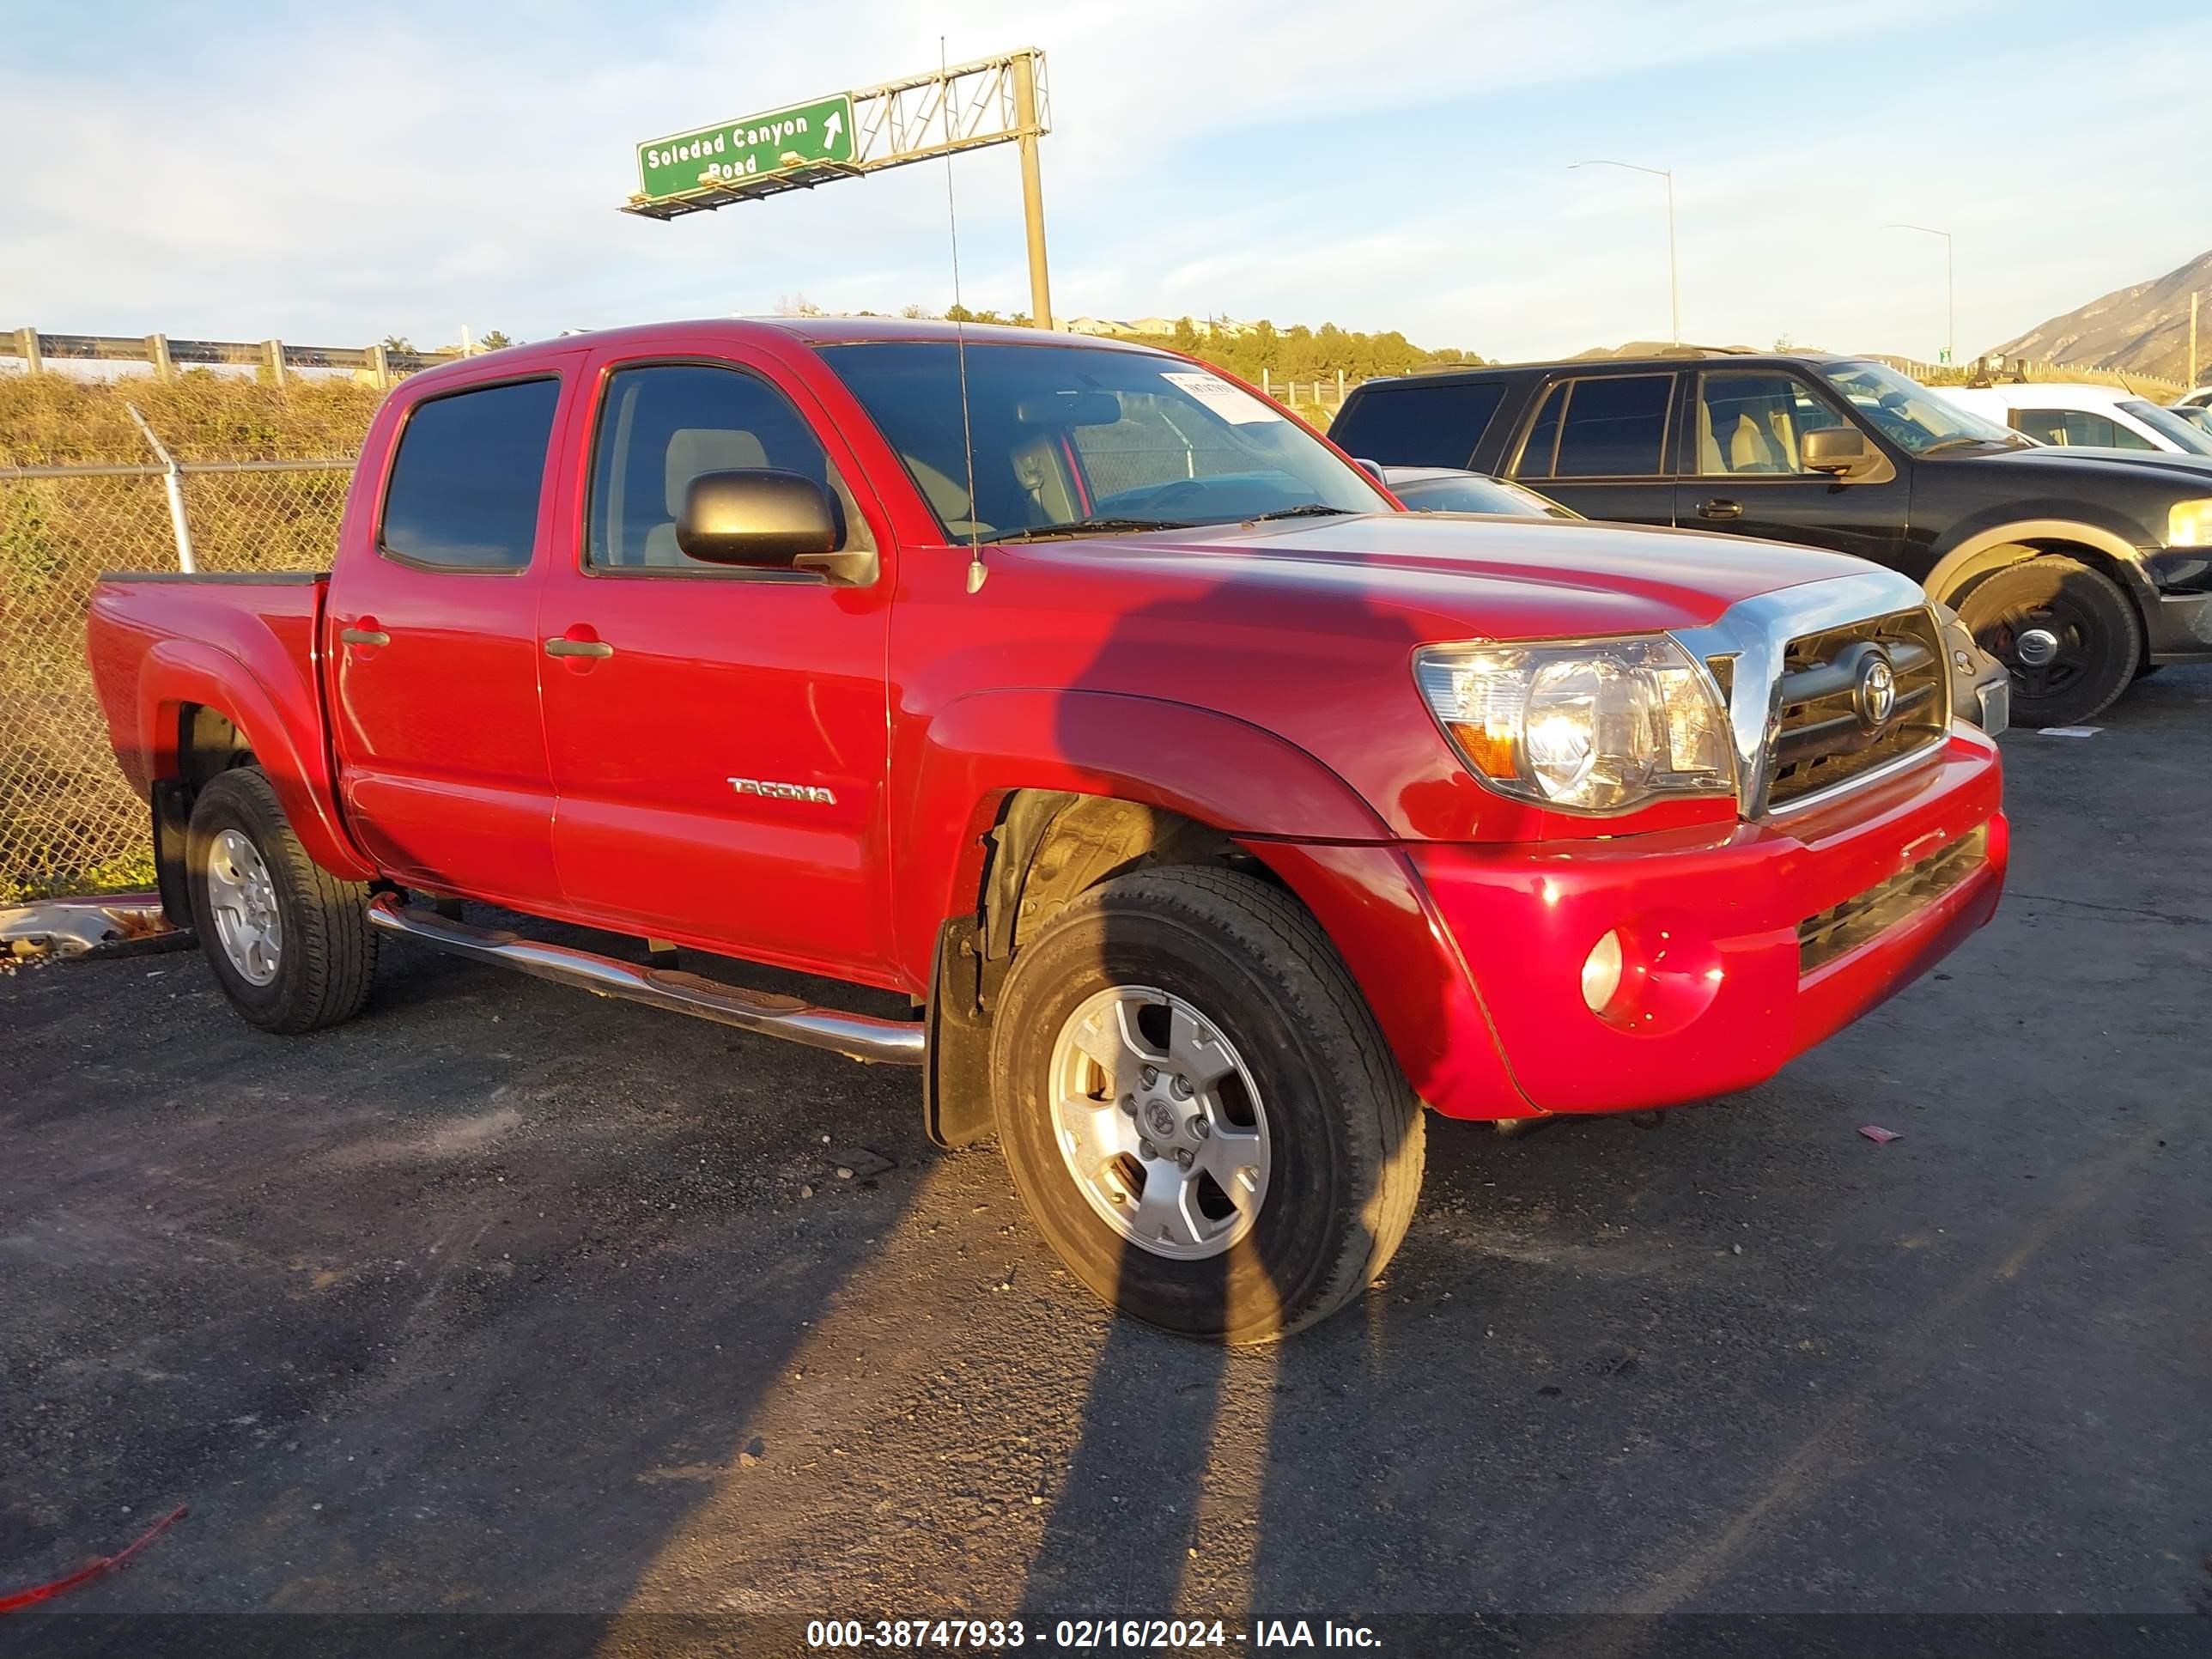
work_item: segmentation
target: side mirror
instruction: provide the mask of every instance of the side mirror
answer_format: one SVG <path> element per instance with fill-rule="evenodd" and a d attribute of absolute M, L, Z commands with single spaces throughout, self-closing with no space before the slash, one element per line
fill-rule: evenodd
<path fill-rule="evenodd" d="M 687 557 L 707 563 L 759 568 L 793 568 L 835 552 L 839 538 L 837 512 L 828 493 L 811 479 L 799 474 L 767 469 L 746 469 L 704 472 L 690 480 L 675 528 L 678 546 Z"/>
<path fill-rule="evenodd" d="M 1856 428 L 1841 426 L 1814 428 L 1799 438 L 1802 463 L 1806 471 L 1828 474 L 1841 480 L 1874 470 L 1881 458 Z"/>
<path fill-rule="evenodd" d="M 1355 465 L 1370 476 L 1375 482 L 1388 488 L 1388 482 L 1382 465 L 1373 459 L 1354 457 L 1353 460 Z"/>

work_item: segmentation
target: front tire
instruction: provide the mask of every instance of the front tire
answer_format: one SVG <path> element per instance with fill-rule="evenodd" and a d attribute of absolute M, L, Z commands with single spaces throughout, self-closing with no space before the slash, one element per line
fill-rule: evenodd
<path fill-rule="evenodd" d="M 1248 875 L 1211 867 L 1169 866 L 1118 877 L 1082 893 L 1017 954 L 994 1017 L 993 1105 L 1014 1185 L 1048 1244 L 1080 1280 L 1119 1312 L 1180 1334 L 1235 1344 L 1295 1334 L 1352 1299 L 1380 1273 L 1405 1234 L 1418 1196 L 1425 1149 L 1422 1111 L 1346 969 L 1312 917 L 1279 890 Z"/>
<path fill-rule="evenodd" d="M 2142 631 L 2130 598 L 2102 574 L 2072 558 L 2047 554 L 2000 570 L 1975 583 L 1958 601 L 1957 611 L 1983 648 L 2005 663 L 2012 679 L 2012 723 L 2030 728 L 2082 723 L 2104 711 L 2133 683 L 2143 655 Z"/>
<path fill-rule="evenodd" d="M 378 941 L 368 921 L 366 885 L 338 879 L 313 862 L 293 832 L 268 779 L 256 768 L 242 767 L 221 774 L 199 792 L 191 813 L 186 847 L 186 871 L 195 927 L 222 990 L 242 1017 L 264 1030 L 287 1035 L 303 1033 L 340 1023 L 358 1012 L 369 995 Z"/>

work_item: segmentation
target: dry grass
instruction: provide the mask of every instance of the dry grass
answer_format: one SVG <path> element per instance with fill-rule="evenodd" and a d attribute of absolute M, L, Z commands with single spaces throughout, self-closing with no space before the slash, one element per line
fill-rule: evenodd
<path fill-rule="evenodd" d="M 53 479 L 0 478 L 0 898 L 139 885 L 151 878 L 144 810 L 118 775 L 83 657 L 84 619 L 93 583 L 104 569 L 174 569 L 177 556 L 160 478 L 76 477 Z M 341 458 L 355 453 L 381 393 L 346 381 L 290 381 L 283 387 L 199 370 L 163 385 L 146 379 L 89 384 L 56 374 L 0 379 L 0 466 L 147 463 L 151 458 L 123 404 L 134 403 L 179 461 Z M 211 572 L 316 568 L 326 567 L 337 534 L 349 473 L 334 469 L 186 476 L 182 487 L 199 568 Z"/>

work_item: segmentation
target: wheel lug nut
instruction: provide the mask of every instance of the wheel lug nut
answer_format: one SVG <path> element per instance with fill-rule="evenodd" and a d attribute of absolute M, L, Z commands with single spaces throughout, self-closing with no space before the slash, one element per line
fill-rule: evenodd
<path fill-rule="evenodd" d="M 1191 1169 L 1194 1160 L 1193 1152 L 1188 1148 L 1178 1148 L 1175 1154 L 1175 1158 L 1180 1168 L 1185 1170 Z"/>
<path fill-rule="evenodd" d="M 1126 1115 L 1134 1118 L 1138 1109 L 1136 1099 L 1133 1094 L 1122 1096 L 1120 1104 L 1120 1109 Z"/>
<path fill-rule="evenodd" d="M 1210 1135 L 1210 1125 L 1203 1116 L 1194 1115 L 1187 1121 L 1187 1132 L 1194 1139 L 1204 1139 Z"/>
<path fill-rule="evenodd" d="M 1148 1138 L 1139 1141 L 1139 1152 L 1142 1158 L 1147 1161 L 1156 1160 L 1158 1156 L 1158 1150 Z"/>
<path fill-rule="evenodd" d="M 1140 1071 L 1140 1079 L 1144 1086 L 1149 1089 L 1157 1085 L 1159 1076 L 1158 1069 L 1151 1065 L 1144 1065 Z"/>
<path fill-rule="evenodd" d="M 1187 1076 L 1177 1074 L 1172 1079 L 1171 1091 L 1177 1098 L 1187 1100 L 1192 1097 L 1194 1092 L 1194 1085 Z"/>

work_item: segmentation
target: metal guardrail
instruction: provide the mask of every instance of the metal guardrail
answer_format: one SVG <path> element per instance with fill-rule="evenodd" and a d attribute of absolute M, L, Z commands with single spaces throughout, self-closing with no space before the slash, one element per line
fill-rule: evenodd
<path fill-rule="evenodd" d="M 157 377 L 166 379 L 179 367 L 243 367 L 268 369 L 277 377 L 298 369 L 368 373 L 385 385 L 391 379 L 458 360 L 463 354 L 458 348 L 428 351 L 404 351 L 380 344 L 350 348 L 292 344 L 274 339 L 254 343 L 183 339 L 159 334 L 135 337 L 45 332 L 33 327 L 0 332 L 0 357 L 19 358 L 32 373 L 40 372 L 47 362 L 138 362 L 151 365 Z"/>

